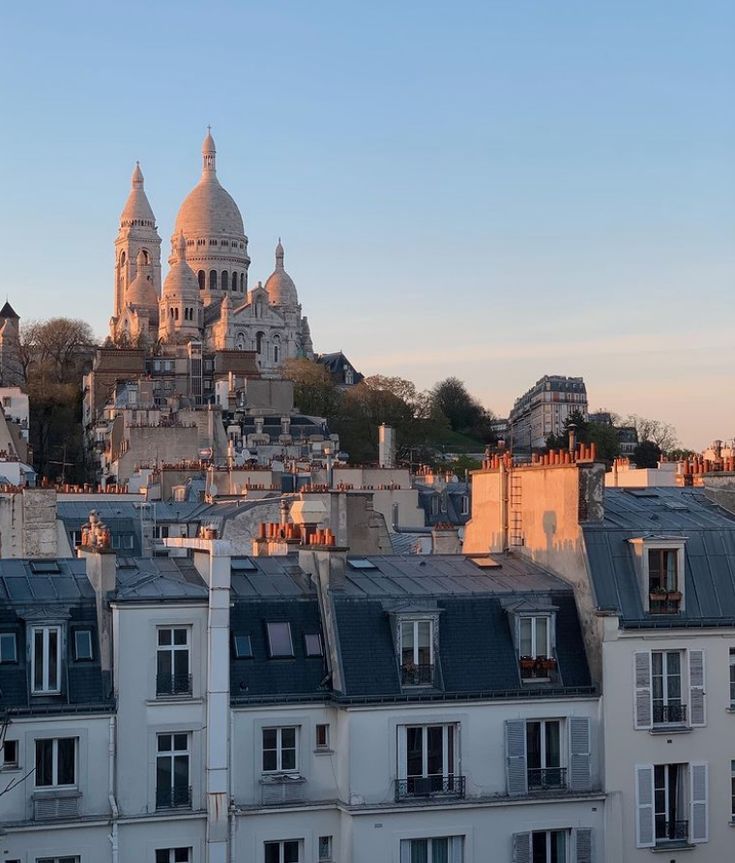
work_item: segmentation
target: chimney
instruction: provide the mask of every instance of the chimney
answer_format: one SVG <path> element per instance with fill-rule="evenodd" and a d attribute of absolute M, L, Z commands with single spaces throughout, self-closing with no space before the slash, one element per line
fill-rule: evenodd
<path fill-rule="evenodd" d="M 85 560 L 87 577 L 95 593 L 95 599 L 99 641 L 101 669 L 103 673 L 112 673 L 112 617 L 109 601 L 110 595 L 116 590 L 116 554 L 111 550 L 110 532 L 100 519 L 95 511 L 90 511 L 89 522 L 82 527 L 82 542 L 77 552 L 78 557 Z"/>
<path fill-rule="evenodd" d="M 379 467 L 384 468 L 395 468 L 395 429 L 382 423 L 379 428 Z"/>
<path fill-rule="evenodd" d="M 433 527 L 432 532 L 432 554 L 460 554 L 462 549 L 457 528 L 450 524 L 446 523 L 440 523 Z"/>
<path fill-rule="evenodd" d="M 576 453 L 576 424 L 570 422 L 568 429 L 568 449 L 569 453 Z"/>

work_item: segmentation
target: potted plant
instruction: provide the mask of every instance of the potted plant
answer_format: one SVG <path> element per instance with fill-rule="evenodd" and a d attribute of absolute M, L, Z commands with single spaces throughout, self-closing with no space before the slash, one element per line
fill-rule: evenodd
<path fill-rule="evenodd" d="M 682 594 L 681 591 L 675 590 L 669 590 L 667 596 L 668 600 L 674 602 L 680 602 L 682 598 Z"/>
<path fill-rule="evenodd" d="M 552 671 L 556 668 L 556 658 L 549 656 L 545 657 L 540 657 L 540 665 L 543 671 L 547 672 Z"/>
<path fill-rule="evenodd" d="M 536 661 L 534 657 L 528 656 L 520 656 L 519 662 L 521 669 L 528 671 L 533 670 Z"/>

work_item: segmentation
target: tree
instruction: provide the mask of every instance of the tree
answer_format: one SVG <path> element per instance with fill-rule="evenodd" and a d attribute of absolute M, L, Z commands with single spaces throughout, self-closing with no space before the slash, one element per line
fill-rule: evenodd
<path fill-rule="evenodd" d="M 586 444 L 595 443 L 599 458 L 609 463 L 620 454 L 620 446 L 616 430 L 611 424 L 592 422 L 588 421 L 580 411 L 575 410 L 566 417 L 563 430 L 558 436 L 550 435 L 547 439 L 547 449 L 566 449 L 569 444 L 569 431 L 573 424 L 575 428 L 575 437 L 577 442 Z"/>
<path fill-rule="evenodd" d="M 294 382 L 294 403 L 301 412 L 307 415 L 321 417 L 329 419 L 335 416 L 339 410 L 340 398 L 340 393 L 325 366 L 307 358 L 287 359 L 282 368 L 283 377 Z"/>
<path fill-rule="evenodd" d="M 495 435 L 492 426 L 494 415 L 483 407 L 467 390 L 463 382 L 455 377 L 450 377 L 437 383 L 431 391 L 431 398 L 434 410 L 444 415 L 449 422 L 450 427 L 453 431 L 470 436 L 483 443 L 495 442 Z"/>
<path fill-rule="evenodd" d="M 624 424 L 636 428 L 639 442 L 651 442 L 657 445 L 663 453 L 676 447 L 678 442 L 675 428 L 671 425 L 662 421 L 644 418 L 637 415 L 629 415 Z"/>
<path fill-rule="evenodd" d="M 661 448 L 655 442 L 648 440 L 642 440 L 635 448 L 633 455 L 633 460 L 638 468 L 656 468 L 661 458 L 662 452 Z"/>
<path fill-rule="evenodd" d="M 29 321 L 21 327 L 21 358 L 27 378 L 30 370 L 47 377 L 53 377 L 57 383 L 81 383 L 79 379 L 83 365 L 88 361 L 95 342 L 91 327 L 83 320 L 64 318 L 54 318 L 47 321 Z"/>

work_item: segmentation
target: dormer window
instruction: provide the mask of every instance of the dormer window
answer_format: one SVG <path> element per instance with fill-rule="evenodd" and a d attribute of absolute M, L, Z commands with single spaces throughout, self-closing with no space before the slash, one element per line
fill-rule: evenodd
<path fill-rule="evenodd" d="M 522 680 L 535 679 L 548 679 L 556 669 L 556 660 L 553 654 L 551 616 L 547 614 L 523 615 L 518 618 L 518 642 L 520 672 Z"/>
<path fill-rule="evenodd" d="M 635 555 L 643 607 L 648 614 L 678 614 L 684 607 L 684 570 L 685 560 L 684 553 L 685 537 L 662 537 L 652 536 L 636 538 L 629 540 Z"/>
<path fill-rule="evenodd" d="M 61 631 L 59 626 L 40 626 L 31 628 L 31 635 L 32 693 L 36 695 L 58 694 L 60 690 L 61 668 L 61 653 L 60 649 Z"/>
<path fill-rule="evenodd" d="M 401 682 L 403 686 L 411 686 L 432 685 L 434 677 L 434 621 L 430 619 L 401 619 L 399 623 L 399 651 L 401 666 Z"/>

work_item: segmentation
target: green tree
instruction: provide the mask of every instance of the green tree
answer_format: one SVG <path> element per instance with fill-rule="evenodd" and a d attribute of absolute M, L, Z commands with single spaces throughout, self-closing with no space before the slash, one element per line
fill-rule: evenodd
<path fill-rule="evenodd" d="M 468 391 L 464 383 L 455 377 L 449 377 L 437 383 L 431 391 L 430 396 L 435 411 L 442 414 L 447 418 L 451 430 L 472 437 L 482 443 L 494 442 L 496 438 L 492 426 L 492 422 L 495 418 L 491 411 L 484 408 Z"/>
<path fill-rule="evenodd" d="M 337 415 L 340 407 L 340 392 L 334 383 L 328 371 L 324 365 L 305 358 L 288 359 L 283 365 L 282 372 L 284 378 L 292 381 L 294 385 L 294 402 L 296 406 L 303 414 L 330 419 Z"/>
<path fill-rule="evenodd" d="M 633 460 L 638 468 L 656 468 L 661 458 L 662 452 L 661 447 L 653 441 L 647 440 L 642 440 L 635 448 L 633 455 Z"/>

